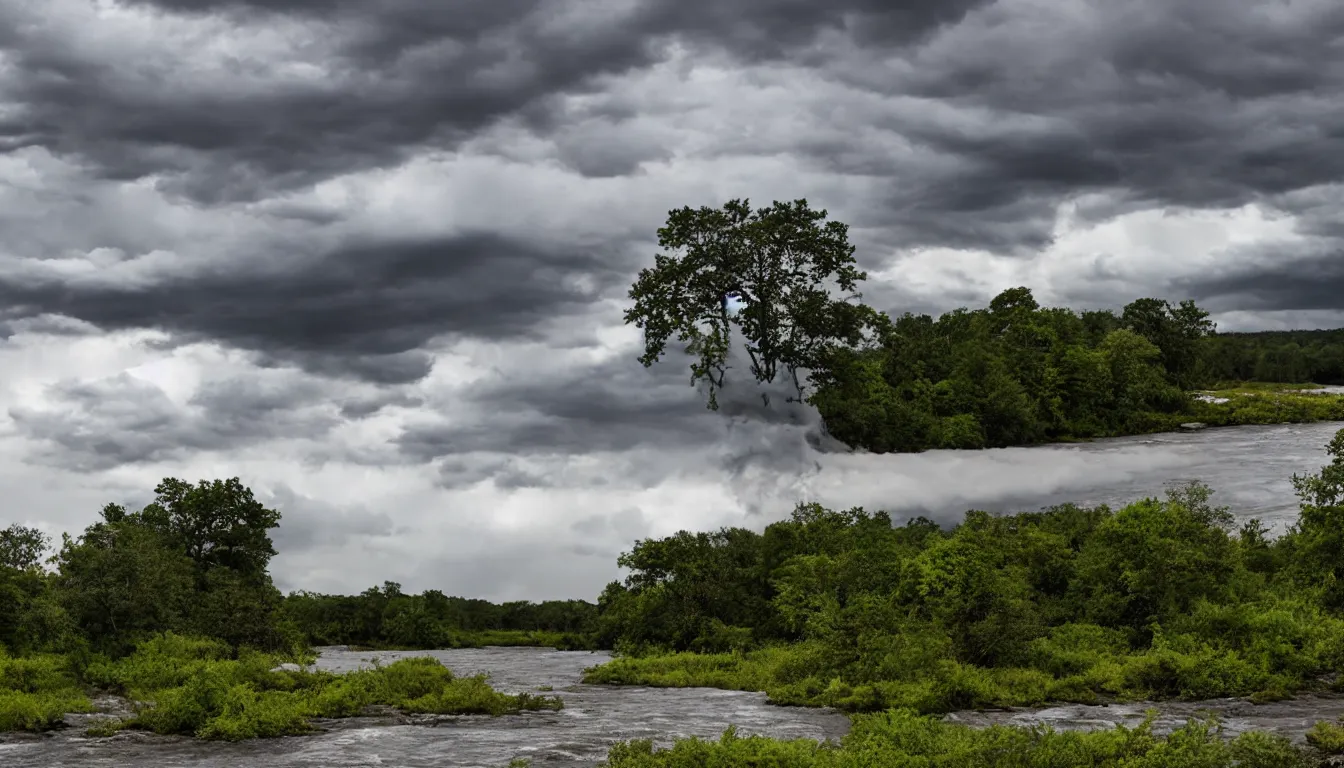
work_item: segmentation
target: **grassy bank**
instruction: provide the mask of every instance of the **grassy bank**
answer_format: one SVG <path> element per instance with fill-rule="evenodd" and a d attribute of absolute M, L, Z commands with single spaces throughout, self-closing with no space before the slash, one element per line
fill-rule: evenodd
<path fill-rule="evenodd" d="M 134 653 L 117 661 L 97 656 L 44 656 L 0 661 L 0 683 L 11 691 L 0 691 L 0 726 L 7 730 L 43 730 L 59 726 L 66 712 L 90 712 L 88 693 L 113 693 L 135 702 L 135 715 L 125 720 L 104 722 L 91 729 L 91 735 L 109 735 L 126 728 L 212 739 L 231 740 L 299 734 L 311 731 L 313 719 L 357 716 L 369 706 L 390 706 L 406 714 L 499 715 L 562 707 L 560 699 L 529 694 L 509 695 L 492 690 L 484 676 L 458 677 L 434 659 L 416 658 L 341 675 L 318 671 L 276 671 L 281 656 L 244 650 L 236 653 L 225 643 L 166 634 L 141 643 Z"/>
<path fill-rule="evenodd" d="M 1093 439 L 1177 431 L 1186 423 L 1199 423 L 1209 427 L 1222 427 L 1339 421 L 1344 421 L 1344 394 L 1311 391 L 1321 385 L 1306 383 L 1223 382 L 1209 389 L 1194 391 L 1192 401 L 1181 410 L 1169 413 L 1155 412 L 1141 412 L 1121 427 L 1077 434 L 1063 433 L 1038 442 L 1079 442 Z"/>
<path fill-rule="evenodd" d="M 1200 393 L 1226 402 L 1194 401 L 1189 420 L 1198 421 L 1214 426 L 1228 426 L 1285 423 L 1301 423 L 1344 420 L 1344 395 L 1309 391 L 1319 385 L 1298 384 L 1240 383 L 1223 385 Z"/>
<path fill-rule="evenodd" d="M 61 726 L 66 713 L 91 712 L 91 703 L 66 656 L 54 654 L 41 654 L 23 658 L 13 658 L 0 651 L 0 731 L 42 731 Z"/>
<path fill-rule="evenodd" d="M 681 739 L 670 748 L 656 751 L 648 740 L 615 744 L 605 765 L 609 768 L 685 768 L 755 766 L 778 768 L 1017 768 L 1234 768 L 1305 768 L 1322 764 L 1323 750 L 1299 747 L 1282 738 L 1253 732 L 1222 740 L 1215 720 L 1193 722 L 1165 737 L 1153 735 L 1150 721 L 1137 727 L 1082 733 L 994 726 L 983 730 L 951 725 L 903 709 L 855 718 L 851 732 L 838 744 L 820 744 L 812 739 L 778 740 L 759 737 L 739 737 L 730 729 L 720 740 Z"/>
<path fill-rule="evenodd" d="M 1133 648 L 1122 633 L 1096 625 L 1075 623 L 1058 626 L 1028 643 L 1022 663 L 1005 666 L 978 666 L 955 658 L 950 637 L 933 626 L 910 626 L 909 632 L 889 637 L 869 636 L 860 640 L 866 647 L 848 659 L 837 659 L 837 649 L 817 640 L 730 653 L 702 654 L 687 652 L 619 658 L 586 671 L 584 680 L 589 683 L 665 687 L 703 687 L 766 692 L 774 704 L 831 707 L 850 712 L 869 712 L 896 707 L 927 714 L 969 709 L 1036 706 L 1057 702 L 1090 704 L 1148 699 L 1206 699 L 1243 695 L 1267 702 L 1310 690 L 1344 690 L 1340 684 L 1328 685 L 1324 679 L 1344 666 L 1344 621 L 1305 604 L 1282 601 L 1222 608 L 1207 603 L 1148 647 Z"/>

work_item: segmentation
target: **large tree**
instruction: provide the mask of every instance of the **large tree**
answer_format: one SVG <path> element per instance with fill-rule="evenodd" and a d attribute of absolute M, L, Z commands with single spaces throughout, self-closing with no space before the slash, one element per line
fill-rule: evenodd
<path fill-rule="evenodd" d="M 212 566 L 224 566 L 248 578 L 265 575 L 270 558 L 276 554 L 268 532 L 279 525 L 280 513 L 266 507 L 255 499 L 252 491 L 235 478 L 225 480 L 201 481 L 194 485 L 176 478 L 165 478 L 155 489 L 157 499 L 138 514 L 143 522 L 170 537 L 203 572 Z"/>
<path fill-rule="evenodd" d="M 1182 301 L 1177 307 L 1166 301 L 1154 298 L 1141 298 L 1125 306 L 1121 318 L 1123 326 L 1146 338 L 1160 350 L 1162 363 L 1173 383 L 1188 388 L 1194 384 L 1193 376 L 1198 358 L 1200 340 L 1214 333 L 1216 325 L 1208 319 L 1209 313 L 1196 305 L 1193 300 Z"/>
<path fill-rule="evenodd" d="M 50 538 L 39 529 L 25 526 L 15 523 L 0 531 L 0 568 L 7 568 L 19 570 L 29 570 L 38 568 L 42 560 L 42 556 L 50 546 Z"/>
<path fill-rule="evenodd" d="M 752 210 L 747 199 L 730 201 L 721 208 L 671 210 L 666 225 L 658 231 L 660 246 L 671 252 L 656 255 L 654 267 L 642 270 L 629 295 L 635 305 L 625 313 L 625 321 L 644 330 L 646 349 L 640 361 L 648 368 L 663 356 L 668 340 L 675 335 L 697 359 L 691 364 L 692 382 L 707 384 L 709 409 L 718 409 L 717 392 L 724 385 L 734 326 L 741 335 L 757 383 L 773 382 L 783 372 L 802 399 L 804 388 L 798 372 L 815 369 L 835 347 L 858 343 L 872 311 L 851 301 L 859 298 L 856 285 L 867 276 L 857 268 L 845 223 L 826 221 L 827 211 L 813 211 L 805 199 Z"/>

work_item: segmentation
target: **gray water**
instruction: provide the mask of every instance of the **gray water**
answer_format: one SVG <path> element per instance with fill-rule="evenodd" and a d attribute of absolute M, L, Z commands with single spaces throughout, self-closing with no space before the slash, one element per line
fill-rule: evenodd
<path fill-rule="evenodd" d="M 313 735 L 230 744 L 125 732 L 108 739 L 84 739 L 81 727 L 41 736 L 12 737 L 10 743 L 0 743 L 0 766 L 7 768 L 119 767 L 170 768 L 219 768 L 243 766 L 334 768 L 374 766 L 465 768 L 500 768 L 516 757 L 530 758 L 535 768 L 596 765 L 613 741 L 649 738 L 666 745 L 679 736 L 717 737 L 731 723 L 743 733 L 790 738 L 837 739 L 848 729 L 848 719 L 835 711 L 766 706 L 764 694 L 697 689 L 660 690 L 641 687 L 597 687 L 579 683 L 584 668 L 609 660 L 608 654 L 528 648 L 489 648 L 422 652 L 359 652 L 342 649 L 323 649 L 317 667 L 342 672 L 367 665 L 374 655 L 387 662 L 408 656 L 433 656 L 460 675 L 489 673 L 492 685 L 503 692 L 519 693 L 550 685 L 565 702 L 564 710 L 506 716 L 408 717 L 396 714 L 318 722 L 324 731 Z"/>
<path fill-rule="evenodd" d="M 579 683 L 584 668 L 607 660 L 602 653 L 492 648 L 419 653 L 377 653 L 386 661 L 408 655 L 432 655 L 459 674 L 489 673 L 496 688 L 515 693 L 550 685 L 565 702 L 565 710 L 500 717 L 407 717 L 395 714 L 321 722 L 319 734 L 230 745 L 126 732 L 109 739 L 85 739 L 79 726 L 40 736 L 7 736 L 0 740 L 0 766 L 19 768 L 143 766 L 147 768 L 266 766 L 359 767 L 369 766 L 497 767 L 516 757 L 530 758 L 536 768 L 597 765 L 612 742 L 647 737 L 665 745 L 679 736 L 716 737 L 730 724 L 743 733 L 788 738 L 837 739 L 847 731 L 848 719 L 833 711 L 769 706 L 763 694 L 711 690 L 587 686 Z M 1049 491 L 999 498 L 998 504 L 968 503 L 1002 511 L 1030 509 L 1064 501 L 1118 505 L 1189 480 L 1206 481 L 1241 520 L 1256 517 L 1280 530 L 1296 518 L 1290 478 L 1295 473 L 1316 471 L 1325 460 L 1324 446 L 1341 424 L 1316 424 L 1234 428 L 1114 439 L 1076 445 L 957 453 L 958 473 L 965 478 L 988 477 L 1028 456 L 1021 468 L 1047 473 L 1053 465 L 1090 470 L 1064 473 Z M 1344 698 L 1312 696 L 1262 706 L 1236 700 L 1095 706 L 1074 705 L 1030 710 L 955 713 L 947 719 L 979 727 L 996 723 L 1076 729 L 1138 724 L 1148 706 L 1160 712 L 1154 729 L 1164 733 L 1205 712 L 1218 712 L 1229 735 L 1251 729 L 1280 733 L 1299 741 L 1314 721 L 1344 716 Z M 341 672 L 368 663 L 374 654 L 327 648 L 317 664 Z M 967 487 L 968 502 L 985 490 Z M 71 716 L 72 726 L 87 722 L 87 717 Z M 877 471 L 879 457 L 864 457 Z"/>

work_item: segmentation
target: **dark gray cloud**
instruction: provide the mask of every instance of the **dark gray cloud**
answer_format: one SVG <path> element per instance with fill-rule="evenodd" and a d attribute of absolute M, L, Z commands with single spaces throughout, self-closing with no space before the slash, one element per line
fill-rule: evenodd
<path fill-rule="evenodd" d="M 890 192 L 861 220 L 898 229 L 910 244 L 940 244 L 1029 253 L 1049 243 L 1056 203 L 1083 192 L 1100 192 L 1152 206 L 1233 207 L 1344 178 L 1344 113 L 1336 107 L 1344 93 L 1344 61 L 1335 47 L 1344 29 L 1344 6 L 1326 1 L 1286 4 L 1230 3 L 1213 15 L 1201 0 L 1126 3 L 1068 2 L 1056 5 L 1005 1 L 987 8 L 928 44 L 890 61 L 851 55 L 821 65 L 835 80 L 888 97 L 849 107 L 846 119 L 894 137 L 916 156 L 894 164 L 892 142 L 833 140 L 801 148 L 827 169 L 891 178 Z"/>
<path fill-rule="evenodd" d="M 1181 286 L 1204 305 L 1225 310 L 1235 309 L 1246 311 L 1322 310 L 1344 311 L 1344 249 L 1315 257 L 1271 261 L 1204 279 L 1183 281 Z"/>
<path fill-rule="evenodd" d="M 80 471 L 95 471 L 123 465 L 179 460 L 196 451 L 227 450 L 267 438 L 311 438 L 324 434 L 339 422 L 332 413 L 307 409 L 301 411 L 288 407 L 304 399 L 304 392 L 267 391 L 252 384 L 206 386 L 193 402 L 199 409 L 185 409 L 176 404 L 157 386 L 124 373 L 109 378 L 86 382 L 63 382 L 48 387 L 46 408 L 14 407 L 7 413 L 21 433 L 45 446 L 41 459 L 46 463 Z"/>
<path fill-rule="evenodd" d="M 213 340 L 260 353 L 261 363 L 272 365 L 298 364 L 313 372 L 390 384 L 419 380 L 430 372 L 431 361 L 421 348 L 434 338 L 444 336 L 499 338 L 524 335 L 562 315 L 587 310 L 594 299 L 626 281 L 621 259 L 607 247 L 585 248 L 575 243 L 543 247 L 490 233 L 429 240 L 353 243 L 314 258 L 294 258 L 277 251 L 277 266 L 266 269 L 211 270 L 200 274 L 167 276 L 156 282 L 72 284 L 57 277 L 0 276 L 0 303 L 31 316 L 58 314 L 108 330 L 155 328 L 187 340 Z M 590 277 L 588 287 L 570 280 L 578 273 Z"/>
<path fill-rule="evenodd" d="M 386 511 L 365 509 L 360 507 L 342 507 L 298 493 L 284 484 L 273 489 L 264 502 L 281 513 L 281 524 L 271 535 L 278 551 L 290 555 L 299 555 L 311 549 L 340 546 L 353 538 L 384 537 L 393 535 L 396 527 L 391 517 Z"/>
<path fill-rule="evenodd" d="M 560 161 L 593 177 L 632 174 L 648 159 L 668 159 L 674 151 L 622 126 L 632 107 L 604 98 L 602 78 L 650 66 L 667 56 L 666 40 L 714 50 L 739 62 L 784 61 L 815 73 L 792 108 L 810 116 L 817 134 L 779 137 L 756 151 L 793 153 L 837 171 L 885 180 L 852 222 L 884 230 L 900 243 L 1029 252 L 1049 243 L 1059 201 L 1087 190 L 1157 205 L 1232 206 L 1344 178 L 1344 64 L 1329 45 L 1344 29 L 1344 14 L 1335 3 L 1300 3 L 1267 11 L 1247 2 L 1211 17 L 1194 0 L 1114 6 L 1077 1 L 1063 14 L 1025 2 L 811 3 L 783 0 L 726 3 L 656 0 L 595 12 L 591 6 L 493 0 L 427 7 L 420 3 L 159 1 L 135 4 L 240 23 L 298 23 L 300 42 L 269 57 L 300 60 L 326 70 L 325 77 L 298 79 L 240 61 L 233 86 L 224 75 L 195 85 L 157 64 L 130 65 L 51 38 L 58 26 L 25 24 L 18 8 L 2 12 L 9 24 L 0 41 L 12 60 L 3 91 L 14 106 L 0 126 L 9 148 L 38 147 L 89 163 L 111 179 L 155 178 L 202 202 L 255 199 L 345 173 L 396 162 L 431 147 L 450 148 L 510 115 L 553 142 Z M 431 369 L 423 348 L 435 336 L 456 334 L 500 338 L 529 332 L 622 286 L 637 268 L 623 244 L 604 248 L 564 241 L 537 245 L 496 233 L 426 241 L 368 240 L 313 257 L 276 251 L 277 268 L 215 271 L 124 287 L 4 278 L 0 301 L 26 315 L 61 314 L 106 329 L 157 327 L 188 339 L 212 339 L 260 353 L 262 361 L 390 384 L 419 380 Z M 822 89 L 841 83 L 870 95 L 835 116 Z M 563 107 L 555 96 L 592 94 L 590 107 Z M 593 277 L 595 288 L 581 291 L 565 275 Z M 539 427 L 532 437 L 565 440 L 565 435 Z M 287 213 L 321 225 L 317 210 Z"/>
<path fill-rule="evenodd" d="M 527 379 L 486 379 L 464 390 L 456 404 L 463 412 L 483 415 L 474 421 L 459 414 L 406 428 L 394 441 L 401 455 L 412 462 L 437 462 L 440 484 L 449 488 L 469 486 L 487 479 L 501 489 L 532 488 L 581 482 L 597 487 L 619 482 L 654 486 L 670 477 L 695 470 L 708 457 L 732 477 L 760 468 L 785 471 L 813 468 L 812 453 L 849 450 L 826 436 L 816 412 L 808 405 L 786 402 L 794 391 L 783 382 L 757 384 L 745 372 L 745 354 L 731 356 L 728 386 L 719 392 L 719 411 L 706 409 L 703 391 L 688 386 L 687 358 L 674 353 L 649 370 L 624 357 L 570 367 L 558 375 L 545 374 Z M 622 467 L 605 475 L 576 471 L 566 460 L 596 453 L 607 454 L 609 465 Z M 641 451 L 657 457 L 655 461 L 623 461 L 621 455 Z"/>
<path fill-rule="evenodd" d="M 667 450 L 713 445 L 721 436 L 724 421 L 802 426 L 809 420 L 805 410 L 789 407 L 784 401 L 789 393 L 781 382 L 757 386 L 742 370 L 746 360 L 730 359 L 729 385 L 720 394 L 720 411 L 707 411 L 703 393 L 690 386 L 686 357 L 673 353 L 649 370 L 623 356 L 588 365 L 575 365 L 559 374 L 512 380 L 486 380 L 463 391 L 461 404 L 489 417 L 476 424 L 450 418 L 441 424 L 416 426 L 405 431 L 396 441 L 404 453 L 420 460 L 477 452 L 529 454 L 579 454 L 592 451 L 621 452 L 648 445 Z M 763 392 L 773 396 L 768 407 L 760 396 Z"/>
<path fill-rule="evenodd" d="M 596 78 L 652 64 L 664 55 L 660 42 L 675 37 L 723 49 L 741 58 L 780 58 L 811 42 L 825 28 L 849 29 L 855 38 L 872 45 L 904 43 L 957 18 L 981 0 L 907 2 L 894 9 L 884 2 L 857 0 L 824 4 L 769 0 L 729 4 L 660 0 L 595 12 L 591 5 L 542 3 L 537 0 L 475 0 L 430 6 L 408 0 L 375 3 L 148 0 L 129 4 L 195 14 L 225 14 L 235 21 L 282 17 L 307 21 L 312 35 L 288 53 L 326 69 L 325 78 L 286 81 L 259 64 L 235 60 L 236 75 L 257 77 L 262 84 L 251 89 L 197 86 L 162 66 L 113 67 L 46 36 L 46 26 L 22 24 L 18 10 L 0 16 L 10 30 L 0 38 L 20 73 L 4 88 L 18 115 L 0 122 L 0 149 L 38 146 L 99 165 L 108 179 L 131 179 L 158 174 L 163 188 L 206 203 L 256 199 L 271 191 L 304 185 L 345 172 L 396 163 L 417 147 L 451 148 L 498 119 L 514 115 L 530 123 L 549 125 L 548 101 L 559 94 L 591 89 Z M 580 153 L 579 166 L 600 175 L 612 172 L 611 162 Z"/>

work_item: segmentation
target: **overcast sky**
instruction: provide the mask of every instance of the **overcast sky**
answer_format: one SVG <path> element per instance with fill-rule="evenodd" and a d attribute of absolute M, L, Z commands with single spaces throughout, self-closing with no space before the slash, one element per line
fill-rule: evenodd
<path fill-rule="evenodd" d="M 353 592 L 384 580 L 493 599 L 591 597 L 616 574 L 615 556 L 637 537 L 780 519 L 798 498 L 864 486 L 869 502 L 899 495 L 931 509 L 964 498 L 968 481 L 990 494 L 1026 491 L 1073 467 L 1044 452 L 997 454 L 1004 488 L 965 470 L 990 460 L 964 456 L 860 457 L 824 453 L 808 442 L 811 416 L 778 408 L 764 417 L 743 404 L 709 415 L 681 363 L 640 368 L 638 333 L 620 323 L 631 279 L 656 253 L 655 231 L 674 207 L 805 198 L 851 226 L 871 303 L 884 310 L 933 312 L 983 303 L 1003 288 L 1027 284 L 1044 303 L 1115 308 L 1140 295 L 1198 299 L 1226 329 L 1344 326 L 1344 226 L 1344 5 L 1336 0 L 829 0 L 121 0 L 0 0 L 0 492 L 0 519 L 78 532 L 106 501 L 145 504 L 159 478 L 239 477 L 284 514 L 274 569 L 280 587 Z"/>

